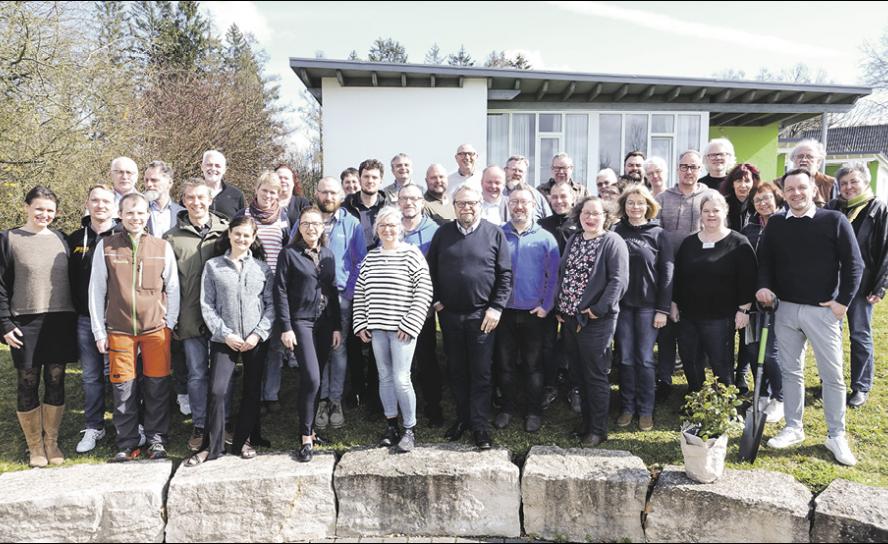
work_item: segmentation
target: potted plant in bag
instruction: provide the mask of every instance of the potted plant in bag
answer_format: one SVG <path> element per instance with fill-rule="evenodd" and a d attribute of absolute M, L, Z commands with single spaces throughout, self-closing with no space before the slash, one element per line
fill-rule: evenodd
<path fill-rule="evenodd" d="M 738 389 L 732 385 L 726 386 L 710 376 L 706 380 L 701 390 L 687 394 L 684 408 L 687 418 L 683 423 L 680 438 L 686 473 L 691 479 L 703 483 L 711 483 L 723 475 L 728 439 L 727 431 L 743 427 L 736 410 L 741 404 Z"/>

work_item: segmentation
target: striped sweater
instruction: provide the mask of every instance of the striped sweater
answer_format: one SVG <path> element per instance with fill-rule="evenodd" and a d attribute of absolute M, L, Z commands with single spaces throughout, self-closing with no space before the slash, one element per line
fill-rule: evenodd
<path fill-rule="evenodd" d="M 397 249 L 387 250 L 377 248 L 370 251 L 361 265 L 356 285 L 353 306 L 353 328 L 356 335 L 364 330 L 404 331 L 414 338 L 418 336 L 424 324 L 432 299 L 432 286 L 427 263 L 419 249 L 403 242 Z"/>

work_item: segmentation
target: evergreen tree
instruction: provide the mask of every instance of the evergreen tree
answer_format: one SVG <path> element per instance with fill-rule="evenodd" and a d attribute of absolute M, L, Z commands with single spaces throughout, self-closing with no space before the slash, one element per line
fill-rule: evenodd
<path fill-rule="evenodd" d="M 361 60 L 356 50 L 352 50 L 349 54 L 348 56 L 348 60 L 357 61 Z"/>
<path fill-rule="evenodd" d="M 459 51 L 455 54 L 449 54 L 447 63 L 452 66 L 474 66 L 475 62 L 466 50 L 464 46 L 465 45 L 461 45 Z"/>
<path fill-rule="evenodd" d="M 384 39 L 380 37 L 375 40 L 368 53 L 368 60 L 372 62 L 401 63 L 407 63 L 408 57 L 405 48 L 398 42 L 390 38 Z"/>
<path fill-rule="evenodd" d="M 434 43 L 430 50 L 426 53 L 424 61 L 425 64 L 429 64 L 438 65 L 444 64 L 446 59 L 442 55 L 441 57 L 440 49 L 437 43 Z"/>

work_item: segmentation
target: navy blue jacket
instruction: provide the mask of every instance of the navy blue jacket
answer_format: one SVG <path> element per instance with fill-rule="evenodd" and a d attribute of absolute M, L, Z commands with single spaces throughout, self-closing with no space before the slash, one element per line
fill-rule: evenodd
<path fill-rule="evenodd" d="M 626 243 L 629 253 L 629 268 L 630 272 L 628 289 L 620 304 L 633 308 L 653 308 L 668 315 L 671 309 L 674 263 L 674 253 L 670 242 L 664 231 L 655 220 L 639 226 L 633 226 L 625 218 L 616 225 L 614 231 L 622 237 Z"/>
<path fill-rule="evenodd" d="M 341 330 L 339 295 L 336 285 L 336 267 L 333 253 L 326 247 L 320 247 L 320 262 L 318 267 L 306 252 L 305 244 L 293 243 L 281 250 L 278 258 L 274 289 L 275 312 L 282 331 L 287 332 L 293 329 L 292 321 L 303 320 L 317 321 L 323 317 L 329 319 L 334 330 Z M 321 311 L 322 294 L 326 299 L 326 310 Z"/>

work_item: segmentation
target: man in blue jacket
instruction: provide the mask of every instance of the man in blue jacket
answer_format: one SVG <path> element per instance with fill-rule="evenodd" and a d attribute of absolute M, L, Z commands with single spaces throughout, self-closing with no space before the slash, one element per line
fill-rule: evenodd
<path fill-rule="evenodd" d="M 342 331 L 351 331 L 352 308 L 351 304 L 358 273 L 358 268 L 366 253 L 365 237 L 359 221 L 342 207 L 344 196 L 340 181 L 331 177 L 324 177 L 318 183 L 316 190 L 316 201 L 324 219 L 328 248 L 334 253 L 336 272 L 336 284 L 339 291 Z M 315 421 L 316 428 L 323 429 L 329 425 L 335 428 L 341 428 L 345 423 L 342 401 L 347 365 L 346 341 L 332 351 L 330 363 L 326 367 L 322 377 L 319 406 Z M 294 225 L 291 237 L 298 225 Z"/>
<path fill-rule="evenodd" d="M 530 433 L 537 432 L 541 426 L 544 380 L 542 351 L 547 322 L 545 318 L 553 307 L 560 256 L 557 242 L 552 235 L 535 222 L 535 195 L 528 185 L 518 183 L 508 197 L 509 221 L 503 228 L 510 251 L 512 268 L 512 286 L 510 298 L 504 310 L 498 330 L 495 352 L 495 358 L 502 397 L 502 410 L 496 417 L 494 424 L 497 428 L 505 428 L 518 411 L 519 390 L 525 389 L 527 401 L 525 431 Z M 519 373 L 523 366 L 524 374 Z"/>

